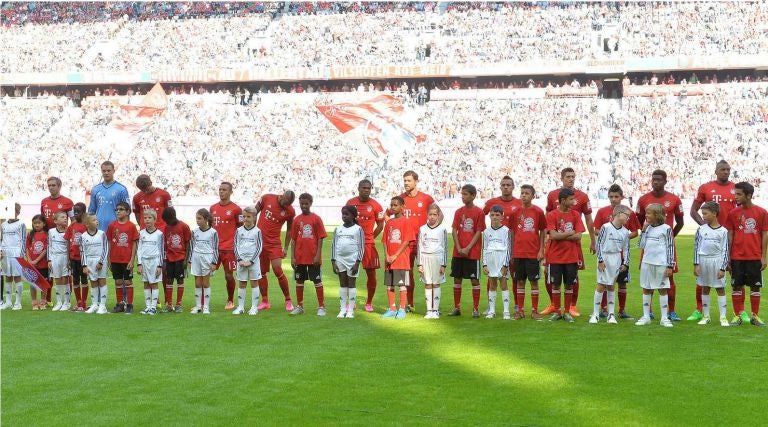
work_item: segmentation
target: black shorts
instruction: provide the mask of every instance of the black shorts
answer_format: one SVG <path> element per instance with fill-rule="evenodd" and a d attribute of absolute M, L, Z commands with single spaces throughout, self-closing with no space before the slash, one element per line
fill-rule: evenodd
<path fill-rule="evenodd" d="M 480 280 L 480 261 L 466 258 L 453 257 L 451 261 L 451 271 L 450 276 L 456 279 L 471 279 Z"/>
<path fill-rule="evenodd" d="M 549 283 L 553 286 L 559 287 L 562 283 L 567 286 L 571 286 L 575 283 L 577 279 L 578 263 L 571 263 L 567 264 L 548 264 L 548 277 Z"/>
<path fill-rule="evenodd" d="M 311 280 L 314 284 L 318 284 L 322 283 L 322 278 L 321 269 L 319 265 L 297 265 L 294 271 L 294 278 L 297 283 L 303 283 L 308 280 Z"/>
<path fill-rule="evenodd" d="M 762 273 L 761 269 L 762 265 L 760 260 L 731 260 L 731 282 L 733 287 L 740 287 L 744 286 L 755 287 L 762 287 Z"/>
<path fill-rule="evenodd" d="M 531 282 L 540 280 L 540 264 L 537 259 L 515 258 L 514 261 L 514 281 L 523 281 L 527 280 Z"/>
<path fill-rule="evenodd" d="M 398 269 L 390 270 L 388 269 L 384 271 L 384 285 L 388 287 L 405 286 L 410 285 L 409 270 L 404 270 Z"/>
<path fill-rule="evenodd" d="M 70 270 L 72 274 L 72 279 L 73 285 L 88 285 L 87 275 L 83 273 L 83 270 L 81 260 L 70 259 Z"/>
<path fill-rule="evenodd" d="M 163 276 L 167 278 L 169 284 L 173 284 L 172 283 L 175 278 L 177 284 L 183 284 L 184 279 L 186 274 L 186 264 L 184 260 L 179 261 L 166 261 L 165 266 L 165 276 Z"/>
<path fill-rule="evenodd" d="M 620 285 L 625 285 L 629 283 L 631 279 L 629 268 L 628 270 L 622 271 L 621 270 L 616 278 L 616 283 Z"/>
<path fill-rule="evenodd" d="M 45 279 L 50 281 L 50 279 L 51 279 L 49 275 L 49 269 L 45 268 L 38 268 L 38 271 L 42 277 L 47 278 Z"/>
<path fill-rule="evenodd" d="M 133 277 L 132 269 L 127 269 L 127 263 L 112 263 L 111 266 L 112 275 L 114 280 L 126 280 L 130 281 Z"/>

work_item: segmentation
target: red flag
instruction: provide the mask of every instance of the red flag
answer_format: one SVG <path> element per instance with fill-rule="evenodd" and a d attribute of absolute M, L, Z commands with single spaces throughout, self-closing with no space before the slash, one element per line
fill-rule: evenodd
<path fill-rule="evenodd" d="M 15 259 L 17 263 L 17 268 L 21 275 L 26 281 L 39 290 L 46 291 L 50 289 L 51 285 L 47 281 L 45 277 L 43 277 L 37 269 L 22 257 L 16 257 Z"/>
<path fill-rule="evenodd" d="M 168 101 L 167 95 L 161 85 L 158 82 L 145 96 L 139 105 L 131 105 L 121 104 L 120 106 L 122 113 L 115 118 L 111 123 L 115 128 L 126 131 L 137 132 L 143 129 L 150 124 L 155 116 L 164 113 L 167 107 Z"/>

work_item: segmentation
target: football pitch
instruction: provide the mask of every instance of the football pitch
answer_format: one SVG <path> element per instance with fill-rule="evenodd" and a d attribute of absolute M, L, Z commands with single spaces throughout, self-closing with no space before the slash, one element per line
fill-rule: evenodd
<path fill-rule="evenodd" d="M 582 315 L 576 323 L 472 319 L 470 286 L 464 283 L 463 317 L 424 321 L 423 285 L 417 284 L 416 312 L 403 320 L 381 319 L 387 295 L 380 285 L 375 300 L 376 313 L 364 313 L 365 273 L 358 280 L 358 310 L 354 319 L 338 319 L 338 284 L 329 263 L 330 239 L 325 240 L 323 269 L 328 316 L 316 317 L 317 300 L 311 285 L 305 291 L 306 314 L 292 318 L 282 308 L 283 297 L 270 273 L 270 297 L 273 307 L 254 316 L 235 316 L 223 309 L 226 296 L 223 273 L 217 272 L 212 281 L 212 315 L 189 315 L 194 293 L 191 278 L 186 282 L 185 313 L 142 316 L 143 292 L 136 288 L 136 314 L 87 315 L 82 313 L 31 312 L 25 285 L 24 311 L 2 311 L 2 425 L 609 425 L 679 426 L 688 425 L 759 425 L 768 419 L 768 405 L 764 403 L 768 330 L 748 325 L 727 328 L 717 325 L 717 307 L 713 307 L 713 325 L 702 326 L 684 320 L 668 330 L 657 323 L 641 328 L 625 320 L 616 325 L 588 325 L 594 291 L 595 259 L 587 254 L 587 270 L 580 272 L 581 288 L 578 305 Z M 677 276 L 677 311 L 684 319 L 695 308 L 692 270 L 692 236 L 680 236 L 678 243 L 681 271 Z M 637 250 L 633 249 L 633 280 L 629 287 L 627 311 L 638 318 L 641 312 Z M 453 303 L 449 283 L 443 290 L 442 313 L 447 313 Z M 541 309 L 549 302 L 542 284 Z M 110 309 L 114 304 L 114 288 L 110 281 Z M 526 294 L 526 315 L 530 310 L 530 296 Z M 658 296 L 653 297 L 654 311 L 658 313 Z M 480 310 L 487 306 L 484 288 Z M 286 274 L 293 272 L 285 262 Z"/>

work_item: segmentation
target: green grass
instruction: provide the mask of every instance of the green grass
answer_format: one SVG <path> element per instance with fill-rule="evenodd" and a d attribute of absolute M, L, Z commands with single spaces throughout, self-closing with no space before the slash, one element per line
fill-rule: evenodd
<path fill-rule="evenodd" d="M 768 331 L 750 326 L 726 328 L 679 322 L 670 330 L 655 324 L 642 328 L 625 321 L 616 326 L 586 324 L 593 292 L 595 258 L 588 258 L 588 269 L 581 272 L 580 318 L 575 324 L 443 317 L 438 321 L 425 321 L 417 314 L 399 322 L 359 311 L 355 320 L 335 319 L 338 308 L 338 283 L 325 262 L 328 317 L 315 317 L 316 299 L 311 286 L 306 289 L 307 314 L 293 319 L 281 309 L 282 296 L 270 275 L 270 295 L 275 307 L 256 316 L 235 317 L 222 309 L 226 297 L 222 273 L 213 279 L 213 315 L 168 314 L 155 316 L 97 315 L 30 311 L 28 303 L 23 312 L 2 311 L 2 424 L 11 425 L 133 424 L 200 425 L 266 424 L 271 425 L 437 425 L 750 425 L 768 417 L 762 396 L 768 376 L 764 368 Z M 694 283 L 690 265 L 692 240 L 688 235 L 679 239 L 681 271 L 677 276 L 679 314 L 686 317 L 694 307 Z M 637 316 L 641 310 L 636 265 L 626 308 Z M 423 288 L 417 286 L 417 311 L 423 315 Z M 447 311 L 453 299 L 449 288 L 444 291 L 443 312 Z M 384 306 L 385 293 L 379 288 L 375 302 L 379 309 Z M 465 284 L 464 310 L 470 313 L 471 297 Z M 365 295 L 364 277 L 358 283 L 360 308 Z M 184 305 L 189 307 L 194 294 L 188 282 Z M 138 309 L 143 307 L 141 292 L 137 292 Z M 541 305 L 548 299 L 542 292 Z"/>

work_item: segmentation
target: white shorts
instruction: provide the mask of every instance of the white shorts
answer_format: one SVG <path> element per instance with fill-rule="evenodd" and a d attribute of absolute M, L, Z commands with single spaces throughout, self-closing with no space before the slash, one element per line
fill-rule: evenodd
<path fill-rule="evenodd" d="M 620 253 L 610 253 L 608 254 L 603 254 L 603 260 L 606 266 L 605 270 L 601 272 L 598 267 L 597 272 L 597 283 L 607 286 L 613 286 L 619 274 L 622 262 Z"/>
<path fill-rule="evenodd" d="M 158 275 L 157 268 L 162 266 L 159 258 L 143 258 L 139 260 L 142 266 L 142 278 L 143 282 L 147 283 L 154 284 L 162 282 L 162 268 Z"/>
<path fill-rule="evenodd" d="M 664 273 L 667 267 L 662 265 L 654 265 L 643 263 L 641 263 L 640 274 L 640 284 L 643 289 L 666 289 L 670 288 L 670 282 L 668 277 L 664 277 Z"/>
<path fill-rule="evenodd" d="M 252 280 L 258 280 L 262 278 L 259 259 L 258 259 L 248 267 L 243 267 L 238 263 L 236 271 L 236 277 L 238 281 L 245 282 Z"/>
<path fill-rule="evenodd" d="M 446 282 L 445 271 L 441 274 L 440 270 L 445 259 L 444 254 L 420 254 L 422 264 L 423 272 L 421 276 L 423 283 L 433 285 L 438 284 L 442 284 Z"/>
<path fill-rule="evenodd" d="M 16 267 L 16 263 L 11 261 L 14 259 L 21 256 L 18 251 L 12 250 L 3 250 L 3 256 L 0 260 L 1 267 L 4 275 L 9 276 L 20 276 L 21 274 Z"/>
<path fill-rule="evenodd" d="M 106 279 L 107 277 L 108 266 L 107 266 L 106 262 L 103 264 L 101 270 L 97 270 L 96 266 L 98 263 L 98 259 L 94 258 L 93 260 L 89 260 L 84 266 L 87 266 L 89 271 L 88 278 L 89 281 L 95 281 L 99 279 Z"/>
<path fill-rule="evenodd" d="M 719 280 L 717 276 L 720 270 L 722 258 L 718 256 L 719 257 L 699 257 L 699 264 L 701 272 L 696 279 L 697 285 L 715 288 L 724 288 L 726 284 L 726 279 L 725 275 Z"/>
<path fill-rule="evenodd" d="M 353 267 L 357 261 L 356 254 L 352 254 L 354 255 L 350 257 L 343 257 L 345 256 L 338 257 L 334 260 L 339 271 L 340 272 L 346 272 L 347 276 L 352 277 L 358 277 L 360 270 L 363 269 L 362 262 L 359 266 L 356 274 L 352 274 Z"/>
<path fill-rule="evenodd" d="M 69 263 L 69 259 L 67 254 L 62 255 L 55 255 L 51 256 L 49 260 L 51 265 L 49 272 L 52 278 L 59 278 L 68 277 L 70 274 Z"/>
<path fill-rule="evenodd" d="M 488 253 L 486 257 L 483 261 L 488 270 L 488 278 L 497 278 L 506 277 L 507 275 L 503 275 L 501 269 L 507 264 L 507 274 L 508 272 L 508 264 L 509 260 L 505 259 L 506 252 L 497 251 L 493 251 Z"/>
<path fill-rule="evenodd" d="M 211 263 L 212 265 L 213 254 L 192 253 L 191 258 L 191 276 L 208 276 L 212 274 Z"/>

